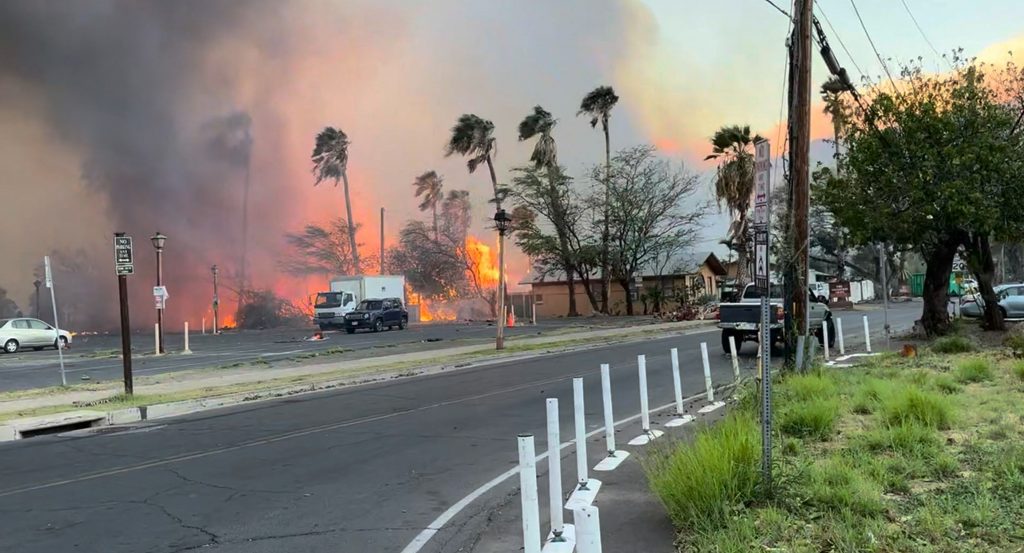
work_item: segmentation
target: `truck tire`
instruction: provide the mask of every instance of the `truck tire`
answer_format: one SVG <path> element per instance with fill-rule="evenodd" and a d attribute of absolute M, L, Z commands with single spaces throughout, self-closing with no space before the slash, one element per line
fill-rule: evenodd
<path fill-rule="evenodd" d="M 406 318 L 402 317 L 400 321 L 398 326 L 399 330 L 405 330 L 406 327 L 408 322 Z"/>
<path fill-rule="evenodd" d="M 732 330 L 723 330 L 721 334 L 721 342 L 723 353 L 727 355 L 731 354 L 729 339 L 731 337 L 735 337 L 736 343 L 737 355 L 742 346 L 742 335 Z"/>
<path fill-rule="evenodd" d="M 354 334 L 356 330 L 357 329 L 352 328 L 347 328 L 345 329 L 347 334 Z"/>

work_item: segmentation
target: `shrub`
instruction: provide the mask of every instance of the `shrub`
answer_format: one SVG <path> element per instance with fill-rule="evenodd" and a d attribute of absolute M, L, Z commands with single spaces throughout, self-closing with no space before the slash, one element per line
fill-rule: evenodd
<path fill-rule="evenodd" d="M 1014 325 L 1006 335 L 1003 341 L 1003 345 L 1018 354 L 1024 352 L 1024 325 Z"/>
<path fill-rule="evenodd" d="M 779 428 L 785 434 L 796 437 L 826 440 L 833 435 L 836 423 L 839 417 L 839 404 L 833 399 L 816 399 L 797 403 L 784 408 L 779 416 Z"/>
<path fill-rule="evenodd" d="M 961 336 L 954 335 L 940 338 L 934 341 L 931 346 L 932 351 L 943 354 L 949 354 L 966 353 L 975 351 L 976 347 L 968 338 Z"/>
<path fill-rule="evenodd" d="M 947 398 L 909 386 L 898 389 L 882 398 L 880 408 L 883 420 L 891 425 L 898 425 L 910 422 L 918 422 L 931 428 L 948 429 L 952 416 L 952 410 Z"/>
<path fill-rule="evenodd" d="M 649 458 L 644 465 L 650 485 L 665 506 L 671 519 L 677 527 L 701 531 L 711 531 L 724 526 L 735 507 L 745 504 L 753 500 L 760 475 L 760 433 L 753 417 L 744 413 L 732 413 L 724 420 L 699 432 L 692 443 L 680 445 L 668 454 L 659 458 Z"/>
<path fill-rule="evenodd" d="M 992 379 L 993 373 L 991 366 L 988 360 L 983 358 L 973 358 L 962 362 L 958 364 L 955 370 L 955 375 L 957 380 L 962 383 L 974 383 Z"/>

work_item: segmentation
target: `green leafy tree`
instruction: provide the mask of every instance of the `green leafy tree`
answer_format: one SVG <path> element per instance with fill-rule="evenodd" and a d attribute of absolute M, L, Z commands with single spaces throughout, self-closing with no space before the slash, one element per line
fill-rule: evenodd
<path fill-rule="evenodd" d="M 745 285 L 750 246 L 749 232 L 750 228 L 748 216 L 754 188 L 754 159 L 752 149 L 755 142 L 762 140 L 760 136 L 751 136 L 750 127 L 734 125 L 720 128 L 711 139 L 712 151 L 704 160 L 720 160 L 715 177 L 715 194 L 720 207 L 724 202 L 733 220 L 729 228 L 728 236 L 734 243 L 737 253 L 737 286 Z"/>
<path fill-rule="evenodd" d="M 431 170 L 423 173 L 415 179 L 414 184 L 416 197 L 423 197 L 419 206 L 420 211 L 432 210 L 432 227 L 435 240 L 438 240 L 438 206 L 441 202 L 443 198 L 443 177 L 439 176 L 435 171 Z"/>
<path fill-rule="evenodd" d="M 609 219 L 610 201 L 609 194 L 611 167 L 611 157 L 609 123 L 611 112 L 619 100 L 613 88 L 609 86 L 599 86 L 587 94 L 583 98 L 577 115 L 585 115 L 590 117 L 590 123 L 593 129 L 600 123 L 604 135 L 605 157 L 605 168 L 602 181 L 604 185 L 604 195 L 602 205 L 602 230 L 600 243 L 601 293 L 601 310 L 604 314 L 609 312 L 609 291 L 611 279 L 609 260 L 610 234 Z"/>
<path fill-rule="evenodd" d="M 346 221 L 348 228 L 349 252 L 352 258 L 350 266 L 361 267 L 356 236 L 357 226 L 354 222 L 350 197 L 350 189 L 347 174 L 348 148 L 350 143 L 346 134 L 340 128 L 326 127 L 316 137 L 315 146 L 311 156 L 316 185 L 327 179 L 334 180 L 336 187 L 340 179 L 343 184 L 346 214 Z"/>
<path fill-rule="evenodd" d="M 976 275 L 985 305 L 985 325 L 991 329 L 1004 326 L 992 285 L 994 267 L 990 240 L 1019 240 L 1024 233 L 1024 187 L 1020 175 L 1024 173 L 1024 150 L 1018 127 L 1021 106 L 1014 99 L 1024 97 L 1017 68 L 1010 66 L 1002 70 L 981 64 L 958 61 L 952 73 L 926 76 L 917 65 L 903 68 L 901 86 L 872 88 L 863 107 L 844 105 L 846 146 L 841 177 L 826 170 L 818 179 L 823 191 L 821 198 L 857 244 L 885 243 L 918 251 L 926 262 L 922 324 L 929 335 L 943 334 L 948 330 L 947 291 L 953 258 L 961 245 L 967 249 L 969 264 Z"/>

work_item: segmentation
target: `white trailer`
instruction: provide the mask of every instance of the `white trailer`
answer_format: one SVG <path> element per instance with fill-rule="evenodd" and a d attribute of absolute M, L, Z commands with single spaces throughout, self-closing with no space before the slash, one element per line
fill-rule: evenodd
<path fill-rule="evenodd" d="M 405 278 L 401 275 L 358 275 L 332 278 L 328 291 L 318 293 L 315 305 L 315 322 L 323 329 L 344 325 L 344 315 L 354 310 L 361 300 L 369 299 L 400 298 L 405 305 Z"/>

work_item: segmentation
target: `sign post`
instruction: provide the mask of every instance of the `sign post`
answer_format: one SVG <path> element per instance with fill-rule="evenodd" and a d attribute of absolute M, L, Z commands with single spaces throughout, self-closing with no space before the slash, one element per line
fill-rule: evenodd
<path fill-rule="evenodd" d="M 54 285 L 50 260 L 49 256 L 44 256 L 45 278 L 45 285 L 50 291 L 52 309 L 53 307 L 54 328 L 56 335 L 56 348 L 58 352 L 60 369 L 60 373 L 62 386 L 67 386 L 66 376 L 63 355 L 63 344 L 61 340 L 57 309 L 55 299 Z"/>
<path fill-rule="evenodd" d="M 123 368 L 124 389 L 126 396 L 131 396 L 133 392 L 133 382 L 130 327 L 127 286 L 127 276 L 134 273 L 132 238 L 118 231 L 114 236 L 115 270 L 118 280 Z"/>
<path fill-rule="evenodd" d="M 769 142 L 763 140 L 755 143 L 755 200 L 754 204 L 755 218 L 755 286 L 760 290 L 761 309 L 760 340 L 762 357 L 761 361 L 763 369 L 761 383 L 762 461 L 762 480 L 766 490 L 770 490 L 772 481 L 772 415 L 771 392 L 771 298 L 769 244 L 770 246 L 770 185 L 771 155 Z"/>

